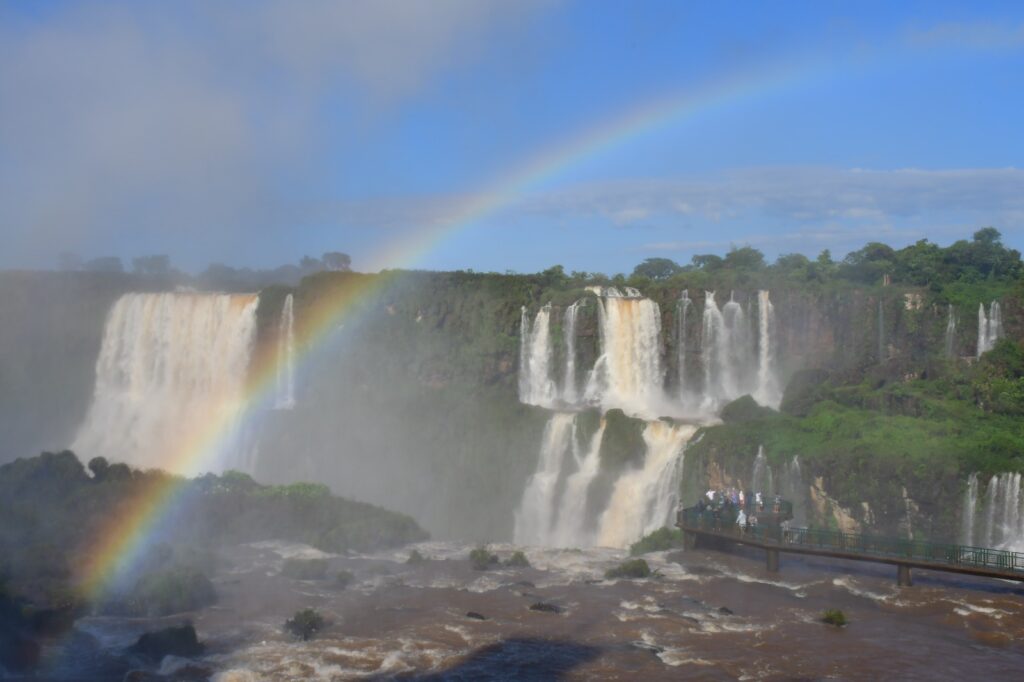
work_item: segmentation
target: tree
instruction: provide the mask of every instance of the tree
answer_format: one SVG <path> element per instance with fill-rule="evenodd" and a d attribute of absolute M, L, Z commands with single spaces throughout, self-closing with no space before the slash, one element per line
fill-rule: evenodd
<path fill-rule="evenodd" d="M 63 252 L 58 255 L 58 266 L 61 271 L 76 271 L 81 269 L 83 262 L 81 257 L 77 254 L 70 252 Z"/>
<path fill-rule="evenodd" d="M 753 247 L 747 246 L 738 248 L 732 247 L 724 259 L 724 266 L 731 269 L 753 271 L 763 269 L 766 265 L 763 253 Z"/>
<path fill-rule="evenodd" d="M 692 258 L 692 262 L 695 267 L 709 271 L 719 270 L 722 267 L 724 262 L 722 258 L 713 254 L 704 254 L 702 255 L 694 255 Z"/>
<path fill-rule="evenodd" d="M 83 264 L 82 269 L 89 272 L 124 273 L 124 268 L 121 259 L 118 257 L 109 256 L 111 257 L 101 257 L 90 260 Z"/>
<path fill-rule="evenodd" d="M 633 271 L 633 276 L 645 277 L 654 280 L 665 280 L 682 271 L 682 268 L 675 262 L 666 258 L 647 258 L 640 264 L 635 267 Z"/>
<path fill-rule="evenodd" d="M 151 276 L 165 276 L 171 273 L 170 259 L 168 255 L 149 255 L 137 257 L 132 259 L 133 271 L 137 274 Z"/>
<path fill-rule="evenodd" d="M 351 264 L 351 258 L 348 254 L 341 252 L 327 252 L 322 255 L 321 260 L 326 269 L 333 271 L 349 271 Z"/>

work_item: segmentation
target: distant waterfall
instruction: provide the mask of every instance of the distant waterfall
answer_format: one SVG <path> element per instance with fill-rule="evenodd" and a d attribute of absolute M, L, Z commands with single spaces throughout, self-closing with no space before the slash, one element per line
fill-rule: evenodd
<path fill-rule="evenodd" d="M 976 514 L 978 487 L 978 477 L 977 473 L 972 473 L 969 478 L 962 510 L 962 524 L 961 539 L 962 543 L 968 546 L 975 546 L 975 534 Z"/>
<path fill-rule="evenodd" d="M 685 445 L 697 430 L 695 425 L 673 425 L 660 421 L 648 422 L 643 434 L 646 447 L 643 467 L 624 472 L 616 482 L 609 502 L 599 521 L 597 545 L 612 547 L 626 547 L 644 535 L 668 524 L 677 505 L 679 488 L 683 470 Z"/>
<path fill-rule="evenodd" d="M 576 471 L 570 475 L 567 481 L 553 536 L 554 544 L 564 547 L 575 546 L 588 546 L 592 544 L 592 539 L 589 534 L 587 513 L 588 495 L 590 486 L 600 471 L 600 450 L 606 425 L 603 419 L 599 428 L 592 437 L 586 452 L 576 460 Z"/>
<path fill-rule="evenodd" d="M 769 297 L 769 291 L 761 289 L 758 293 L 758 364 L 757 385 L 753 397 L 761 404 L 777 408 L 781 402 L 782 396 L 776 372 L 776 351 L 774 345 L 774 341 L 776 333 L 774 308 Z"/>
<path fill-rule="evenodd" d="M 71 447 L 86 461 L 95 455 L 143 468 L 162 468 L 187 475 L 234 466 L 240 461 L 238 423 L 245 396 L 246 377 L 255 337 L 258 296 L 247 295 L 162 293 L 124 295 L 116 302 L 107 319 L 96 369 L 96 382 L 91 405 Z M 201 462 L 182 457 L 203 444 L 211 429 L 222 436 L 212 445 L 217 449 Z"/>
<path fill-rule="evenodd" d="M 757 454 L 755 458 L 751 478 L 752 492 L 761 492 L 766 496 L 774 494 L 775 490 L 772 470 L 767 461 L 763 446 L 759 446 Z"/>
<path fill-rule="evenodd" d="M 599 315 L 601 354 L 590 379 L 587 392 L 588 399 L 599 402 L 605 408 L 619 407 L 631 413 L 658 416 L 657 411 L 664 401 L 663 380 L 660 359 L 660 341 L 661 321 L 659 307 L 655 302 L 639 296 L 639 292 L 628 288 L 625 296 L 610 288 L 599 302 Z"/>
<path fill-rule="evenodd" d="M 948 310 L 947 323 L 945 331 L 945 353 L 946 357 L 955 357 L 955 347 L 956 319 L 953 304 L 948 304 Z"/>
<path fill-rule="evenodd" d="M 294 387 L 295 360 L 294 355 L 295 351 L 293 295 L 289 293 L 285 298 L 278 326 L 277 351 L 276 396 L 275 409 L 291 409 L 295 406 Z"/>
<path fill-rule="evenodd" d="M 557 485 L 564 462 L 575 443 L 573 414 L 559 412 L 552 415 L 544 430 L 537 469 L 529 480 L 519 507 L 515 514 L 514 538 L 517 544 L 550 544 L 555 521 Z"/>
<path fill-rule="evenodd" d="M 688 290 L 683 290 L 681 297 L 677 303 L 675 320 L 676 322 L 675 329 L 678 393 L 681 399 L 687 398 L 686 356 L 687 352 L 687 320 L 689 311 L 693 306 L 692 302 L 689 297 Z"/>
<path fill-rule="evenodd" d="M 707 292 L 703 316 L 702 343 L 705 377 L 704 396 L 706 405 L 717 406 L 735 399 L 756 388 L 751 380 L 752 356 L 752 344 L 749 327 L 743 307 L 732 298 L 720 311 L 715 300 L 715 292 Z"/>
<path fill-rule="evenodd" d="M 578 391 L 576 375 L 576 327 L 578 312 L 584 303 L 582 299 L 575 302 L 566 309 L 563 322 L 563 330 L 565 353 L 565 370 L 563 378 L 562 399 L 569 405 L 575 404 L 578 399 Z"/>
<path fill-rule="evenodd" d="M 979 481 L 976 473 L 969 478 L 962 510 L 962 540 L 965 544 L 1024 551 L 1024 501 L 1021 497 L 1021 473 L 1010 472 L 991 476 L 983 495 L 979 495 Z"/>
<path fill-rule="evenodd" d="M 792 503 L 793 524 L 801 527 L 807 524 L 808 489 L 803 479 L 803 475 L 798 455 L 794 457 L 784 465 L 782 478 L 776 491 L 786 500 Z"/>
<path fill-rule="evenodd" d="M 556 397 L 556 387 L 551 374 L 551 358 L 552 354 L 550 328 L 550 317 L 551 307 L 549 303 L 540 309 L 531 325 L 525 309 L 522 310 L 519 380 L 520 402 L 542 406 L 552 406 Z"/>
<path fill-rule="evenodd" d="M 996 301 L 991 302 L 988 316 L 985 312 L 984 304 L 979 304 L 978 323 L 977 357 L 993 349 L 998 339 L 1002 337 L 1003 333 L 1000 304 Z"/>

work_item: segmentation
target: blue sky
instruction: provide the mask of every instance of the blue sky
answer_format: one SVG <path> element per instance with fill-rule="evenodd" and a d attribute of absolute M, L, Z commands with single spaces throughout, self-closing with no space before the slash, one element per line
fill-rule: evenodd
<path fill-rule="evenodd" d="M 1024 249 L 1024 5 L 1017 3 L 738 3 L 411 0 L 211 3 L 187 0 L 175 3 L 4 3 L 0 8 L 0 226 L 4 239 L 0 267 L 52 267 L 60 250 L 96 256 L 168 253 L 177 265 L 193 272 L 213 262 L 268 267 L 333 249 L 351 252 L 356 268 L 403 267 L 533 272 L 559 262 L 571 270 L 626 272 L 647 256 L 687 261 L 694 255 L 750 244 L 770 255 L 830 249 L 839 256 L 871 239 L 899 245 L 925 238 L 944 244 L 994 224 L 1009 245 Z M 539 180 L 512 191 L 505 178 L 570 141 L 667 98 L 694 96 L 731 80 L 745 84 L 716 106 L 698 106 L 565 158 Z M 442 235 L 412 259 L 393 255 L 423 229 Z M 459 207 L 487 196 L 500 197 L 493 210 L 461 221 Z"/>

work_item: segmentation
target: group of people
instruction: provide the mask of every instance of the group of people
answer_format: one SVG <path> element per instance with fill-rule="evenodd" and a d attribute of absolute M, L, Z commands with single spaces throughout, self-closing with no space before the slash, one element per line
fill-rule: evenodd
<path fill-rule="evenodd" d="M 762 492 L 753 492 L 740 490 L 731 487 L 724 490 L 709 489 L 699 500 L 697 506 L 698 513 L 702 515 L 710 512 L 716 529 L 722 529 L 723 518 L 727 524 L 733 519 L 742 532 L 758 526 L 757 514 L 764 513 L 766 505 L 765 496 Z M 781 495 L 775 494 L 771 511 L 775 514 L 779 514 L 782 506 Z"/>

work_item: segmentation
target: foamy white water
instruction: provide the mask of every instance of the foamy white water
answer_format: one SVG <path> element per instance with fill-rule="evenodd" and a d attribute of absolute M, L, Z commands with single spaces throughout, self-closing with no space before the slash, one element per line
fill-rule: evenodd
<path fill-rule="evenodd" d="M 290 292 L 284 301 L 278 327 L 278 341 L 275 409 L 292 409 L 295 405 L 294 385 L 295 381 L 295 350 L 293 296 Z"/>

